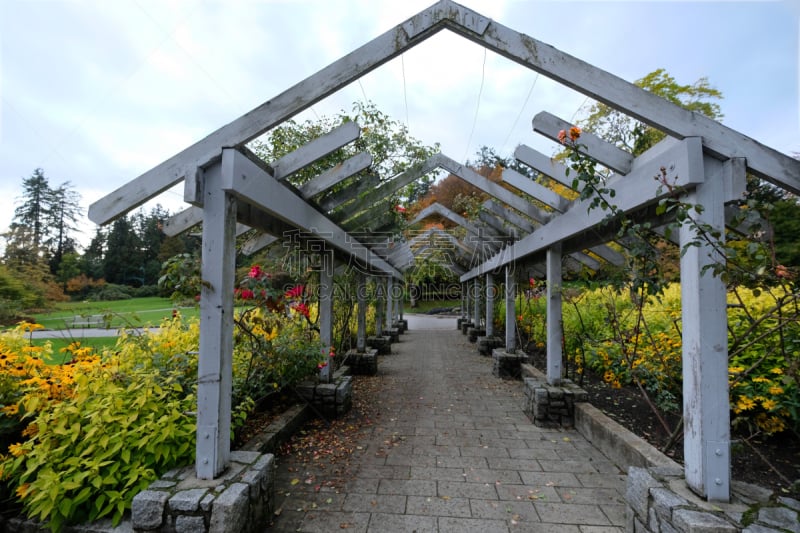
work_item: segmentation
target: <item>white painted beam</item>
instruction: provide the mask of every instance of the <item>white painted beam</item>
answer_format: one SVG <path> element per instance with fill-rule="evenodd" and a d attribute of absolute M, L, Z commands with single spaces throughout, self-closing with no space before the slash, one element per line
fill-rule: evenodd
<path fill-rule="evenodd" d="M 689 111 L 610 73 L 524 34 L 517 32 L 494 21 L 480 34 L 458 22 L 467 13 L 460 13 L 458 17 L 446 19 L 445 23 L 449 29 L 509 59 L 660 130 L 680 140 L 693 137 L 702 138 L 704 150 L 720 158 L 741 157 L 746 159 L 748 169 L 754 174 L 795 194 L 800 194 L 800 162 L 699 113 Z M 458 10 L 478 14 L 458 5 Z"/>
<path fill-rule="evenodd" d="M 623 212 L 629 213 L 653 204 L 668 193 L 664 189 L 653 177 L 659 175 L 662 167 L 667 171 L 666 179 L 669 183 L 690 188 L 697 183 L 695 179 L 702 179 L 702 146 L 699 138 L 689 138 L 675 144 L 670 142 L 660 143 L 650 150 L 652 157 L 637 159 L 631 174 L 609 182 L 608 187 L 616 192 L 615 203 Z M 607 214 L 599 209 L 588 210 L 591 199 L 578 201 L 565 213 L 556 217 L 533 233 L 507 248 L 480 266 L 475 268 L 462 278 L 465 281 L 535 253 L 541 253 L 552 245 L 588 232 L 605 222 Z"/>
<path fill-rule="evenodd" d="M 519 173 L 511 169 L 506 168 L 502 172 L 502 180 L 517 189 L 533 197 L 553 209 L 559 212 L 564 212 L 569 205 L 570 201 L 554 191 Z"/>
<path fill-rule="evenodd" d="M 304 199 L 309 199 L 330 189 L 342 181 L 368 168 L 373 163 L 373 157 L 368 153 L 362 152 L 326 171 L 307 182 L 301 185 L 298 189 Z"/>
<path fill-rule="evenodd" d="M 268 214 L 323 240 L 334 249 L 368 266 L 395 277 L 399 278 L 403 275 L 390 264 L 375 255 L 367 248 L 348 236 L 346 232 L 289 190 L 282 184 L 268 176 L 264 170 L 236 149 L 225 149 L 222 154 L 228 154 L 234 162 L 234 173 L 230 182 L 225 184 L 226 190 Z"/>
<path fill-rule="evenodd" d="M 439 2 L 358 48 L 214 132 L 92 204 L 89 209 L 89 218 L 97 224 L 105 224 L 146 202 L 179 182 L 196 167 L 205 167 L 221 157 L 221 147 L 234 147 L 243 145 L 296 115 L 423 41 L 444 28 L 442 17 L 447 15 L 445 9 L 449 6 L 449 2 Z M 474 31 L 475 26 L 464 20 L 460 25 Z M 403 25 L 415 28 L 412 39 Z"/>
<path fill-rule="evenodd" d="M 531 218 L 538 222 L 545 222 L 550 219 L 550 215 L 507 189 L 482 176 L 467 166 L 463 165 L 448 157 L 441 154 L 434 156 L 439 167 L 444 169 L 499 200 L 510 207 Z"/>
<path fill-rule="evenodd" d="M 346 122 L 329 132 L 311 140 L 269 165 L 272 170 L 272 176 L 277 180 L 282 181 L 311 164 L 359 138 L 361 130 L 358 124 L 354 122 Z"/>
<path fill-rule="evenodd" d="M 533 149 L 525 145 L 519 145 L 515 150 L 514 155 L 515 159 L 563 185 L 572 189 L 575 178 L 575 172 L 557 160 Z M 583 182 L 578 182 L 578 188 L 573 190 L 580 191 L 583 187 Z"/>
<path fill-rule="evenodd" d="M 623 175 L 628 174 L 631 170 L 634 157 L 631 153 L 621 149 L 615 145 L 604 140 L 593 133 L 584 131 L 577 142 L 576 147 L 579 151 L 612 170 Z M 566 131 L 573 125 L 546 111 L 542 111 L 533 118 L 532 125 L 534 131 L 558 142 L 558 133 L 562 130 Z"/>
<path fill-rule="evenodd" d="M 487 211 L 492 213 L 516 227 L 520 229 L 525 234 L 531 233 L 535 230 L 535 226 L 529 220 L 513 211 L 505 208 L 497 202 L 490 199 L 483 203 L 482 205 Z"/>

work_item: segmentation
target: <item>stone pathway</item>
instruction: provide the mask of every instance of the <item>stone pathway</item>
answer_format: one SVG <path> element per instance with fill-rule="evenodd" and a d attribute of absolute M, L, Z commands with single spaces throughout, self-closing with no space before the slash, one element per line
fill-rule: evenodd
<path fill-rule="evenodd" d="M 491 375 L 491 359 L 478 355 L 477 350 L 456 328 L 455 317 L 444 323 L 438 316 L 434 321 L 415 317 L 400 342 L 392 345 L 392 355 L 380 357 L 379 374 L 382 383 L 381 414 L 362 439 L 351 460 L 344 487 L 335 490 L 325 486 L 325 476 L 342 476 L 342 472 L 312 471 L 288 457 L 279 457 L 276 481 L 276 508 L 280 510 L 268 532 L 326 532 L 339 531 L 378 532 L 470 532 L 615 533 L 624 531 L 625 473 L 575 431 L 537 429 L 522 412 L 522 382 L 501 380 Z M 313 474 L 314 484 L 297 481 Z"/>

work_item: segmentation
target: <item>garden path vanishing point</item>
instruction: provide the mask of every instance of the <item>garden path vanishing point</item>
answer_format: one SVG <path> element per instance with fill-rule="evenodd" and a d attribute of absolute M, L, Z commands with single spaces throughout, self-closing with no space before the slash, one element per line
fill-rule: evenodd
<path fill-rule="evenodd" d="M 292 455 L 278 457 L 276 484 L 276 511 L 271 528 L 265 523 L 264 532 L 330 532 L 339 530 L 365 532 L 468 532 L 615 533 L 624 531 L 625 517 L 624 499 L 626 475 L 575 430 L 542 429 L 533 425 L 522 411 L 523 383 L 493 377 L 491 358 L 481 356 L 456 327 L 456 318 L 409 316 L 409 330 L 392 347 L 392 355 L 380 356 L 375 410 L 378 414 L 369 425 L 363 427 L 347 465 L 338 467 L 301 460 Z"/>

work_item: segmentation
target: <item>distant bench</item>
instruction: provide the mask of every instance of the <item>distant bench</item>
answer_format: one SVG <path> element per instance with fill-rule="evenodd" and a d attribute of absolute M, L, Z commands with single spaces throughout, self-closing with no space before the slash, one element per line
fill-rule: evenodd
<path fill-rule="evenodd" d="M 76 315 L 70 318 L 64 319 L 66 325 L 71 328 L 82 327 L 107 327 L 107 323 L 104 315 L 91 315 L 87 316 L 81 315 Z"/>

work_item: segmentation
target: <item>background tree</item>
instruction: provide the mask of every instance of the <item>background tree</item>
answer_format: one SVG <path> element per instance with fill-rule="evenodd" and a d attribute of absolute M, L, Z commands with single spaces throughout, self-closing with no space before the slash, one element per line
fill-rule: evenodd
<path fill-rule="evenodd" d="M 104 259 L 104 277 L 108 283 L 125 284 L 130 284 L 142 279 L 144 266 L 143 262 L 142 243 L 133 226 L 128 216 L 123 216 L 114 221 L 107 237 Z"/>
<path fill-rule="evenodd" d="M 584 129 L 594 133 L 606 140 L 638 156 L 665 137 L 664 133 L 602 103 L 593 103 L 582 114 L 586 117 L 576 122 Z M 721 120 L 723 116 L 718 100 L 723 98 L 722 93 L 710 85 L 707 77 L 702 77 L 692 84 L 680 84 L 662 67 L 633 82 L 638 86 L 688 110 L 699 113 L 715 120 Z"/>
<path fill-rule="evenodd" d="M 18 199 L 23 202 L 14 209 L 14 219 L 11 225 L 12 232 L 22 225 L 31 230 L 17 235 L 23 235 L 27 242 L 17 242 L 17 246 L 24 246 L 37 251 L 41 250 L 46 223 L 50 216 L 51 196 L 50 185 L 41 168 L 36 168 L 29 178 L 22 178 L 22 196 Z"/>
<path fill-rule="evenodd" d="M 80 196 L 74 189 L 70 182 L 65 182 L 58 187 L 50 191 L 47 221 L 47 231 L 43 244 L 49 249 L 49 262 L 51 273 L 58 274 L 63 256 L 69 253 L 76 254 L 78 246 L 76 240 L 71 236 L 80 231 L 77 226 L 78 220 L 82 213 L 80 205 Z"/>
<path fill-rule="evenodd" d="M 73 236 L 77 231 L 77 221 L 81 214 L 80 196 L 68 181 L 55 188 L 51 188 L 43 170 L 37 167 L 29 178 L 23 178 L 21 195 L 9 231 L 5 236 L 7 242 L 5 259 L 8 266 L 16 267 L 42 261 L 47 263 L 51 274 L 57 273 L 61 259 L 65 253 L 77 252 L 77 243 Z"/>
<path fill-rule="evenodd" d="M 410 136 L 406 126 L 378 110 L 372 102 L 355 102 L 351 113 L 342 112 L 332 117 L 323 117 L 316 121 L 307 121 L 301 124 L 289 121 L 270 132 L 268 136 L 252 143 L 251 148 L 263 160 L 270 163 L 314 139 L 347 122 L 355 122 L 361 127 L 361 135 L 357 140 L 336 151 L 292 176 L 290 182 L 297 187 L 328 169 L 363 151 L 369 152 L 373 159 L 371 167 L 337 185 L 330 193 L 335 193 L 355 181 L 377 175 L 381 181 L 385 181 L 423 161 L 439 151 L 439 145 L 427 146 Z M 401 193 L 384 201 L 390 207 L 401 202 L 407 204 L 416 200 L 427 192 L 436 177 L 429 173 L 404 188 Z"/>

